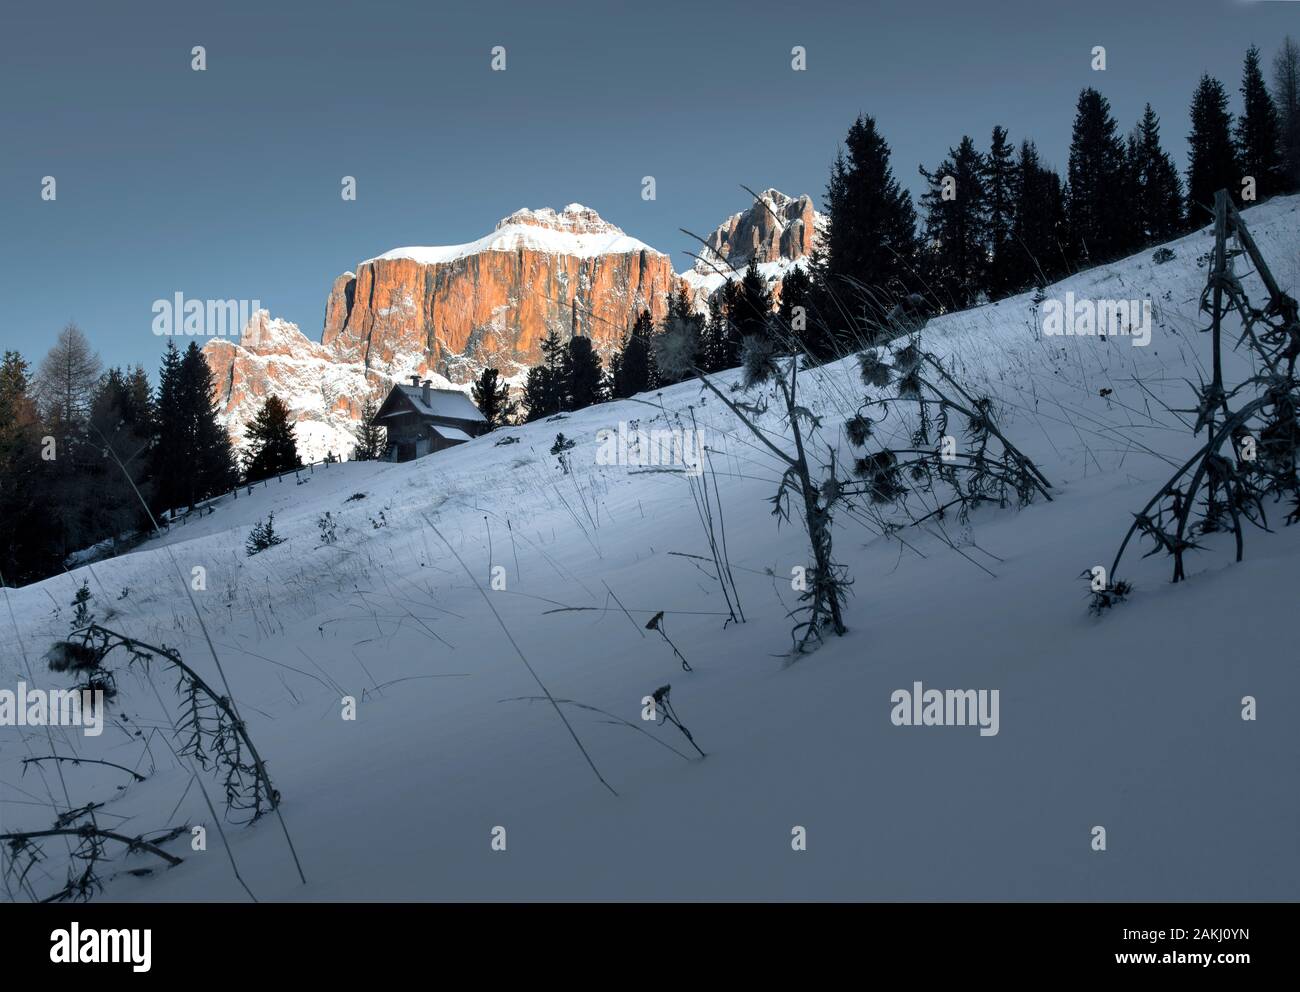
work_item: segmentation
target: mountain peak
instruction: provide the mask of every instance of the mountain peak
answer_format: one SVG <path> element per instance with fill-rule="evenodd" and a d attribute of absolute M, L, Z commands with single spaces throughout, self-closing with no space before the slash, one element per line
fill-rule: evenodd
<path fill-rule="evenodd" d="M 714 275 L 719 268 L 742 269 L 753 258 L 759 263 L 790 263 L 812 253 L 827 227 L 826 217 L 814 210 L 812 200 L 808 195 L 792 197 L 774 188 L 767 188 L 760 193 L 748 209 L 732 215 L 719 226 L 707 240 L 709 251 L 694 264 L 694 271 L 702 275 Z"/>
<path fill-rule="evenodd" d="M 596 211 L 578 203 L 571 203 L 558 212 L 552 208 L 522 208 L 499 221 L 491 233 L 471 243 L 446 246 L 411 246 L 394 249 L 360 264 L 405 259 L 424 265 L 446 264 L 487 252 L 514 252 L 521 249 L 549 254 L 589 258 L 604 255 L 647 252 L 654 255 L 662 254 L 644 243 L 627 235 L 618 227 L 602 219 Z"/>
<path fill-rule="evenodd" d="M 622 230 L 602 219 L 596 211 L 579 203 L 570 203 L 558 212 L 549 207 L 537 209 L 522 208 L 497 223 L 496 231 L 514 225 L 529 225 L 578 234 L 625 234 Z"/>

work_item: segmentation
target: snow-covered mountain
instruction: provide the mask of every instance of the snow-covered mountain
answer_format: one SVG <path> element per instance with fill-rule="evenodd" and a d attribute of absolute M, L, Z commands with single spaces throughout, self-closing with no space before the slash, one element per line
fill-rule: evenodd
<path fill-rule="evenodd" d="M 509 376 L 540 361 L 540 343 L 550 331 L 589 336 L 602 354 L 616 348 L 642 308 L 662 316 L 665 296 L 679 285 L 668 256 L 629 236 L 590 209 L 575 203 L 561 209 L 521 210 L 501 220 L 491 234 L 465 245 L 399 248 L 360 263 L 355 273 L 345 273 L 334 282 L 321 342 L 338 360 L 359 362 L 388 375 L 393 367 L 423 375 L 433 372 L 455 382 L 469 382 L 484 365 L 494 364 Z"/>
<path fill-rule="evenodd" d="M 791 197 L 777 190 L 769 188 L 760 193 L 757 200 L 747 209 L 730 216 L 706 239 L 707 247 L 702 247 L 694 264 L 682 277 L 701 299 L 712 294 L 729 278 L 737 278 L 754 258 L 761 273 L 770 283 L 777 284 L 789 268 L 807 259 L 821 243 L 829 228 L 828 218 L 815 210 L 809 195 Z"/>
<path fill-rule="evenodd" d="M 491 234 L 465 245 L 398 248 L 366 261 L 336 278 L 329 293 L 321 343 L 312 342 L 292 324 L 257 313 L 239 341 L 215 340 L 203 349 L 213 371 L 220 416 L 237 443 L 255 412 L 273 392 L 286 402 L 295 421 L 300 452 L 307 461 L 348 452 L 367 396 L 383 396 L 392 383 L 414 374 L 441 386 L 466 389 L 484 366 L 496 366 L 507 381 L 520 386 L 528 368 L 540 360 L 539 344 L 550 331 L 589 336 L 606 357 L 617 347 L 642 308 L 659 318 L 664 314 L 666 295 L 681 286 L 668 256 L 631 237 L 587 207 L 574 202 L 560 211 L 522 209 L 501 220 Z"/>
<path fill-rule="evenodd" d="M 711 268 L 702 261 L 682 276 L 674 273 L 669 256 L 632 237 L 577 202 L 561 209 L 522 209 L 501 220 L 489 235 L 464 245 L 396 247 L 336 277 L 328 295 L 321 342 L 310 341 L 295 325 L 258 312 L 238 340 L 216 339 L 203 349 L 214 374 L 220 417 L 237 443 L 266 397 L 274 393 L 286 402 L 295 421 L 300 454 L 309 461 L 348 453 L 365 398 L 384 395 L 392 383 L 416 374 L 440 386 L 466 389 L 485 366 L 498 367 L 506 381 L 520 388 L 529 368 L 540 361 L 540 343 L 550 331 L 588 336 L 606 360 L 620 345 L 639 312 L 648 308 L 656 321 L 664 315 L 667 294 L 687 286 L 699 306 L 723 282 L 728 263 L 741 270 L 753 256 L 772 280 L 809 253 L 825 224 L 807 196 L 793 198 L 769 188 L 751 208 L 726 219 L 709 237 Z"/>
<path fill-rule="evenodd" d="M 246 900 L 230 858 L 259 900 L 921 900 L 1288 901 L 1300 890 L 1299 801 L 1290 759 L 1300 750 L 1300 667 L 1291 662 L 1300 527 L 1280 525 L 1286 505 L 1267 507 L 1273 531 L 1248 530 L 1244 562 L 1235 564 L 1231 534 L 1198 535 L 1187 582 L 1171 585 L 1168 558 L 1131 556 L 1129 601 L 1092 618 L 1081 572 L 1109 559 L 1136 512 L 1200 444 L 1187 418 L 1210 354 L 1199 302 L 1213 233 L 1205 228 L 1169 244 L 1173 259 L 1157 265 L 1150 251 L 1074 275 L 1044 291 L 1047 297 L 1152 301 L 1151 343 L 1137 348 L 1129 336 L 1044 337 L 1041 304 L 1030 293 L 930 321 L 921 340 L 974 391 L 994 397 L 1001 427 L 1052 482 L 1052 501 L 908 523 L 866 507 L 834 516 L 835 559 L 853 582 L 845 636 L 791 662 L 792 578 L 810 554 L 802 527 L 774 522 L 770 503 L 785 467 L 765 445 L 791 448 L 790 426 L 769 394 L 742 391 L 734 370 L 716 380 L 761 417 L 762 443 L 697 382 L 494 433 L 410 464 L 344 463 L 242 493 L 130 554 L 7 591 L 0 683 L 66 687 L 70 677 L 46 671 L 40 655 L 69 630 L 76 590 L 86 581 L 91 615 L 122 634 L 172 648 L 216 686 L 225 678 L 274 781 L 308 884 L 301 884 L 277 823 L 225 824 L 228 857 L 194 777 L 221 803 L 221 779 L 173 753 L 182 700 L 162 660 L 128 666 L 114 653 L 118 691 L 103 735 L 55 734 L 59 751 L 116 764 L 23 765 L 53 746 L 41 728 L 0 728 L 0 817 L 8 830 L 49 828 L 57 810 L 95 802 L 98 822 L 158 841 L 182 863 L 145 875 L 159 859 L 110 845 L 103 898 L 114 900 Z M 670 428 L 695 420 L 710 450 L 710 473 L 745 622 L 731 624 L 691 477 L 602 459 L 602 431 Z M 841 466 L 856 456 L 843 428 L 874 391 L 852 358 L 799 373 L 799 400 Z M 1000 732 L 893 724 L 893 693 L 931 687 L 1000 691 Z M 1287 293 L 1300 287 L 1300 196 L 1245 210 L 1254 238 Z M 63 885 L 69 849 L 55 840 L 27 881 L 40 898 Z M 646 697 L 668 684 L 676 713 L 708 756 L 701 759 L 674 725 L 643 719 Z M 916 417 L 892 414 L 875 425 L 884 445 L 909 446 Z M 243 542 L 271 514 L 282 543 L 248 558 Z M 1245 374 L 1248 356 L 1227 353 L 1229 388 Z M 571 441 L 565 472 L 551 452 L 559 430 Z M 1237 272 L 1254 303 L 1264 294 L 1256 272 Z M 192 826 L 207 826 L 207 851 L 191 850 Z M 561 714 L 612 789 L 598 783 Z M 1258 700 L 1258 720 L 1242 720 L 1244 696 Z M 269 338 L 297 342 L 286 326 L 267 325 Z M 1106 851 L 1092 849 L 1096 825 L 1109 831 Z M 208 641 L 185 597 L 188 586 L 207 627 Z M 791 848 L 796 827 L 806 831 L 806 851 Z"/>

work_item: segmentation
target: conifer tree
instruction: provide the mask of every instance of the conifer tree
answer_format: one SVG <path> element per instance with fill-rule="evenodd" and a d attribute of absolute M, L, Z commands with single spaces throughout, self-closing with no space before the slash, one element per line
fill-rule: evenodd
<path fill-rule="evenodd" d="M 1188 137 L 1189 145 L 1187 192 L 1187 220 L 1192 227 L 1200 227 L 1211 220 L 1215 192 L 1225 188 L 1239 205 L 1242 173 L 1232 138 L 1232 116 L 1228 109 L 1228 98 L 1222 83 L 1205 73 L 1201 78 L 1193 97 L 1190 112 L 1192 130 Z"/>
<path fill-rule="evenodd" d="M 570 338 L 564 353 L 562 368 L 565 393 L 565 410 L 579 410 L 602 400 L 603 373 L 599 357 L 594 350 L 591 340 L 583 335 Z"/>
<path fill-rule="evenodd" d="M 782 279 L 777 327 L 780 335 L 791 337 L 790 341 L 781 341 L 784 346 L 803 353 L 816 361 L 824 361 L 831 357 L 832 349 L 823 332 L 824 328 L 814 317 L 812 304 L 813 284 L 807 272 L 801 264 L 788 269 Z"/>
<path fill-rule="evenodd" d="M 653 320 L 649 310 L 641 310 L 614 365 L 613 374 L 613 393 L 615 398 L 626 398 L 653 388 L 652 349 Z"/>
<path fill-rule="evenodd" d="M 772 295 L 754 257 L 751 257 L 745 273 L 740 283 L 735 313 L 733 320 L 741 340 L 752 336 L 766 341 L 771 335 Z"/>
<path fill-rule="evenodd" d="M 179 369 L 179 407 L 184 433 L 184 475 L 186 503 L 191 508 L 199 501 L 228 491 L 238 483 L 238 469 L 228 433 L 217 420 L 218 412 L 214 398 L 215 386 L 210 367 L 198 345 L 191 341 L 181 359 Z"/>
<path fill-rule="evenodd" d="M 180 507 L 183 501 L 185 462 L 189 455 L 188 437 L 181 400 L 181 356 L 171 339 L 167 340 L 160 364 L 156 406 L 155 440 L 151 460 L 151 475 L 156 480 L 155 493 L 155 511 L 165 511 Z"/>
<path fill-rule="evenodd" d="M 998 299 L 1013 291 L 1013 280 L 1018 249 L 1014 242 L 1016 195 L 1016 170 L 1013 145 L 1009 142 L 1007 129 L 996 125 L 992 132 L 990 150 L 985 159 L 984 185 L 987 210 L 987 239 L 988 265 L 985 286 L 991 298 Z"/>
<path fill-rule="evenodd" d="M 835 293 L 855 298 L 866 292 L 869 321 L 883 315 L 908 288 L 917 247 L 915 213 L 909 193 L 896 181 L 889 162 L 890 150 L 872 117 L 861 115 L 850 128 L 842 150 L 836 156 L 826 190 L 825 203 L 830 222 L 827 265 L 828 281 Z"/>
<path fill-rule="evenodd" d="M 1073 254 L 1082 264 L 1097 264 L 1117 257 L 1133 246 L 1135 239 L 1131 219 L 1124 215 L 1125 205 L 1122 193 L 1126 168 L 1124 146 L 1117 133 L 1117 124 L 1110 112 L 1109 102 L 1096 89 L 1084 88 L 1078 100 L 1069 157 L 1068 176 L 1068 224 Z"/>
<path fill-rule="evenodd" d="M 722 312 L 720 294 L 716 293 L 710 295 L 707 305 L 707 313 L 702 330 L 699 366 L 701 370 L 707 373 L 717 372 L 726 367 L 727 339 L 728 333 L 725 319 Z"/>
<path fill-rule="evenodd" d="M 555 386 L 552 371 L 543 364 L 531 368 L 527 376 L 522 401 L 526 414 L 525 421 L 531 421 L 552 415 L 558 411 L 558 406 L 554 405 Z"/>
<path fill-rule="evenodd" d="M 1013 291 L 1023 291 L 1032 286 L 1044 286 L 1060 277 L 1066 270 L 1066 203 L 1061 181 L 1056 172 L 1042 165 L 1035 143 L 1026 139 L 1020 147 L 1016 165 L 1016 200 L 1014 240 L 1017 251 L 1013 254 L 1014 264 L 1009 277 Z"/>
<path fill-rule="evenodd" d="M 1241 90 L 1243 101 L 1243 114 L 1238 118 L 1235 138 L 1243 176 L 1254 177 L 1256 199 L 1261 200 L 1281 192 L 1284 185 L 1282 170 L 1278 113 L 1264 81 L 1260 65 L 1260 50 L 1253 44 L 1247 51 L 1244 63 Z"/>
<path fill-rule="evenodd" d="M 531 421 L 552 415 L 560 411 L 564 403 L 565 387 L 562 370 L 565 347 L 557 332 L 553 328 L 541 343 L 542 363 L 530 369 L 526 382 L 523 399 L 527 420 Z"/>
<path fill-rule="evenodd" d="M 509 423 L 514 417 L 517 405 L 511 398 L 508 384 L 501 380 L 498 369 L 491 367 L 485 367 L 471 389 L 472 399 L 488 423 L 488 430 L 494 430 Z"/>
<path fill-rule="evenodd" d="M 353 461 L 369 461 L 382 459 L 386 448 L 386 429 L 374 422 L 379 408 L 373 396 L 367 396 L 362 406 L 360 420 L 354 432 L 355 441 L 351 455 Z"/>
<path fill-rule="evenodd" d="M 1159 119 L 1148 103 L 1134 135 L 1133 154 L 1134 158 L 1133 169 L 1136 185 L 1135 220 L 1144 244 L 1156 243 L 1174 238 L 1184 227 L 1182 184 L 1175 165 L 1160 143 Z"/>
<path fill-rule="evenodd" d="M 266 400 L 246 432 L 247 450 L 245 454 L 245 476 L 248 482 L 256 482 L 301 466 L 287 406 L 273 393 Z"/>
<path fill-rule="evenodd" d="M 925 220 L 924 246 L 920 266 L 930 293 L 944 310 L 961 310 L 975 303 L 985 285 L 988 256 L 988 209 L 984 183 L 986 163 L 969 136 L 963 136 L 957 148 L 949 150 L 949 156 L 932 172 L 919 169 L 931 187 L 922 197 Z"/>
<path fill-rule="evenodd" d="M 739 282 L 729 278 L 719 290 L 719 300 L 723 323 L 724 336 L 721 356 L 722 368 L 732 368 L 739 364 L 741 345 L 741 335 L 738 329 L 738 321 L 740 317 L 741 292 Z"/>
<path fill-rule="evenodd" d="M 657 352 L 655 346 L 655 331 L 653 322 L 646 324 L 647 330 L 645 340 L 646 347 L 645 351 L 646 371 L 646 390 L 656 390 L 664 385 L 663 371 L 659 367 L 657 359 Z"/>
<path fill-rule="evenodd" d="M 157 408 L 155 394 L 147 373 L 142 365 L 138 364 L 127 373 L 124 411 L 127 422 L 137 429 L 147 430 L 151 440 L 157 425 Z"/>
<path fill-rule="evenodd" d="M 1283 192 L 1293 192 L 1300 189 L 1300 46 L 1288 35 L 1283 41 L 1273 60 L 1273 89 L 1272 94 L 1278 117 Z"/>
<path fill-rule="evenodd" d="M 91 410 L 113 410 L 118 422 L 108 425 L 115 428 L 119 425 L 130 429 L 142 438 L 148 440 L 155 426 L 156 412 L 152 388 L 143 368 L 138 365 L 131 369 L 111 368 L 101 379 L 93 395 Z"/>
<path fill-rule="evenodd" d="M 88 442 L 103 451 L 106 457 L 91 469 L 91 477 L 84 478 L 83 485 L 93 486 L 96 496 L 93 506 L 96 529 L 113 538 L 137 527 L 147 529 L 151 525 L 140 500 L 151 501 L 152 485 L 148 470 L 150 451 L 153 442 L 154 416 L 151 391 L 141 368 L 128 372 L 113 367 L 102 377 L 93 394 L 89 416 Z"/>
<path fill-rule="evenodd" d="M 1142 157 L 1139 142 L 1139 133 L 1136 127 L 1129 132 L 1124 142 L 1124 155 L 1120 187 L 1115 195 L 1124 210 L 1124 215 L 1129 221 L 1124 238 L 1125 252 L 1136 251 L 1147 243 L 1144 234 L 1144 230 L 1140 222 L 1141 178 Z"/>

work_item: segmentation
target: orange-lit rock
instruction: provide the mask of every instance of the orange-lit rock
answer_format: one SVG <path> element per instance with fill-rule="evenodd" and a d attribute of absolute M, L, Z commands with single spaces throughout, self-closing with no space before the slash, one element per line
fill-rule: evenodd
<path fill-rule="evenodd" d="M 215 340 L 203 348 L 216 382 L 214 399 L 236 443 L 269 394 L 279 395 L 295 420 L 300 453 L 307 461 L 350 452 L 352 434 L 367 397 L 383 397 L 392 384 L 413 374 L 465 390 L 484 366 L 495 366 L 509 383 L 520 387 L 528 368 L 540 361 L 540 343 L 552 329 L 565 339 L 575 333 L 590 337 L 606 364 L 622 342 L 639 312 L 648 308 L 657 321 L 664 315 L 667 295 L 686 285 L 700 303 L 723 279 L 700 265 L 681 277 L 673 272 L 670 257 L 631 237 L 589 209 L 573 203 L 562 210 L 521 210 L 501 221 L 490 235 L 463 246 L 398 248 L 335 278 L 328 293 L 321 343 L 310 341 L 295 325 L 258 311 L 238 342 Z M 742 268 L 751 256 L 758 257 L 769 280 L 807 254 L 824 225 L 808 197 L 792 198 L 770 189 L 748 210 L 726 220 L 708 240 L 718 256 Z"/>
<path fill-rule="evenodd" d="M 552 328 L 566 338 L 574 332 L 592 338 L 598 352 L 607 357 L 623 339 L 640 309 L 649 308 L 656 319 L 664 313 L 666 295 L 680 286 L 669 257 L 629 237 L 591 211 L 576 204 L 561 210 L 520 211 L 501 221 L 491 235 L 471 244 L 441 248 L 401 248 L 360 264 L 355 275 L 336 279 L 327 304 L 322 344 L 341 360 L 359 362 L 388 374 L 435 373 L 457 384 L 469 381 L 484 365 L 495 365 L 510 377 L 540 361 L 540 343 Z"/>
<path fill-rule="evenodd" d="M 699 307 L 721 287 L 727 278 L 740 278 L 752 258 L 758 263 L 760 272 L 768 282 L 775 298 L 779 299 L 781 278 L 789 268 L 812 254 L 828 230 L 827 217 L 815 211 L 810 196 L 791 197 L 774 189 L 766 189 L 747 210 L 731 215 L 705 239 L 708 249 L 702 249 L 692 269 L 683 274 L 683 280 L 690 286 Z"/>
<path fill-rule="evenodd" d="M 745 211 L 732 215 L 707 238 L 709 246 L 718 257 L 741 269 L 753 258 L 760 263 L 769 263 L 784 259 L 792 261 L 812 253 L 815 235 L 825 226 L 821 215 L 815 212 L 811 198 L 806 195 L 792 198 L 774 189 L 768 189 L 759 195 L 759 200 Z"/>

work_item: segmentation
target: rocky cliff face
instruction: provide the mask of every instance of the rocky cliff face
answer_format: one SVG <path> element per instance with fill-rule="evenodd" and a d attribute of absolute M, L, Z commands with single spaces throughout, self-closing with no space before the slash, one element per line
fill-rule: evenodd
<path fill-rule="evenodd" d="M 393 382 L 415 375 L 465 390 L 484 366 L 495 365 L 506 379 L 520 385 L 528 368 L 540 361 L 540 343 L 550 331 L 589 336 L 606 361 L 622 341 L 641 309 L 649 309 L 656 320 L 664 315 L 666 295 L 686 285 L 700 302 L 725 280 L 702 261 L 682 276 L 673 272 L 670 257 L 629 236 L 580 203 L 562 209 L 521 210 L 500 221 L 490 235 L 462 246 L 399 248 L 359 264 L 333 281 L 326 303 L 321 343 L 312 342 L 293 324 L 258 311 L 238 342 L 216 339 L 203 348 L 214 375 L 221 416 L 237 445 L 265 398 L 274 393 L 286 402 L 295 421 L 300 453 L 306 461 L 351 452 L 352 434 L 367 396 L 382 399 Z M 755 256 L 771 280 L 809 253 L 824 223 L 807 196 L 792 198 L 768 189 L 750 209 L 727 219 L 708 240 L 719 269 L 728 271 L 727 261 L 741 270 Z"/>
<path fill-rule="evenodd" d="M 366 398 L 373 393 L 386 395 L 389 382 L 368 373 L 363 364 L 338 360 L 330 350 L 308 339 L 294 323 L 272 318 L 265 309 L 254 313 L 238 342 L 218 338 L 202 349 L 214 376 L 215 399 L 221 420 L 238 448 L 242 445 L 246 428 L 269 395 L 275 394 L 286 403 L 296 424 L 295 434 L 303 461 L 317 461 L 329 454 L 350 456 L 355 426 Z"/>
<path fill-rule="evenodd" d="M 517 383 L 540 358 L 540 342 L 554 329 L 565 339 L 575 332 L 590 337 L 605 357 L 617 348 L 640 310 L 648 308 L 657 319 L 664 314 L 666 294 L 682 285 L 669 257 L 632 238 L 588 208 L 573 203 L 562 210 L 521 210 L 501 221 L 490 235 L 464 246 L 398 248 L 335 278 L 327 298 L 321 343 L 312 342 L 294 325 L 258 311 L 238 342 L 213 340 L 203 350 L 213 371 L 222 419 L 238 445 L 247 424 L 272 392 L 286 402 L 295 420 L 300 453 L 309 461 L 350 451 L 352 432 L 367 396 L 383 397 L 394 382 L 415 374 L 441 387 L 467 388 L 483 367 L 492 364 Z"/>
<path fill-rule="evenodd" d="M 539 346 L 550 330 L 590 337 L 600 353 L 607 354 L 620 343 L 640 310 L 648 307 L 657 318 L 663 314 L 665 295 L 680 286 L 669 257 L 632 238 L 588 208 L 573 203 L 562 210 L 522 210 L 502 220 L 490 236 L 466 245 L 436 248 L 399 248 L 360 264 L 355 274 L 346 273 L 335 280 L 327 305 L 322 344 L 340 360 L 357 362 L 384 374 L 438 374 L 455 383 L 469 382 L 484 365 L 495 364 L 508 376 L 540 361 Z"/>
<path fill-rule="evenodd" d="M 759 201 L 745 211 L 733 215 L 721 224 L 706 241 L 718 258 L 725 259 L 738 269 L 743 269 L 753 257 L 761 264 L 783 260 L 794 260 L 812 253 L 815 235 L 824 228 L 824 218 L 814 210 L 811 198 L 806 195 L 792 198 L 774 189 L 768 189 L 759 195 Z M 704 263 L 697 260 L 696 271 L 705 268 Z"/>
<path fill-rule="evenodd" d="M 828 230 L 827 217 L 815 211 L 810 196 L 791 197 L 774 189 L 766 189 L 748 209 L 730 216 L 707 238 L 708 250 L 701 252 L 692 269 L 683 274 L 683 279 L 694 291 L 698 300 L 702 300 L 719 288 L 729 276 L 743 272 L 752 259 L 758 263 L 760 272 L 777 288 L 781 277 L 788 268 L 811 255 Z"/>

